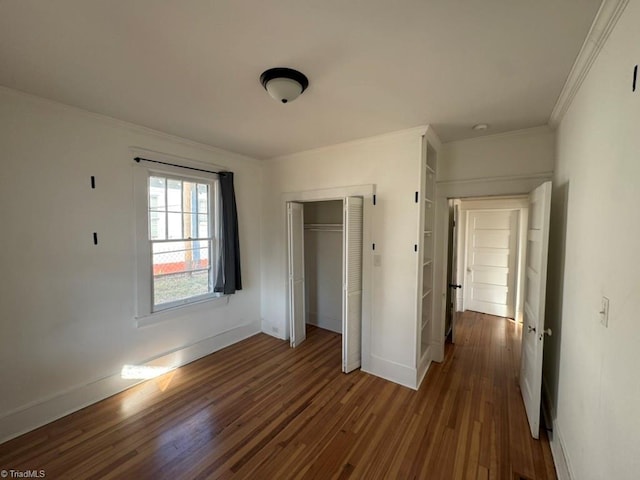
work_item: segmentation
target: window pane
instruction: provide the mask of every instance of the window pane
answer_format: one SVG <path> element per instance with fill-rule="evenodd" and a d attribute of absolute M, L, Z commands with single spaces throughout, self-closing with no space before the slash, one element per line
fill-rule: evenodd
<path fill-rule="evenodd" d="M 167 179 L 167 200 L 168 204 L 167 207 L 168 211 L 175 212 L 180 212 L 182 209 L 182 181 L 173 179 Z"/>
<path fill-rule="evenodd" d="M 149 214 L 149 232 L 151 240 L 162 240 L 166 239 L 166 218 L 164 212 L 158 212 L 151 211 Z"/>
<path fill-rule="evenodd" d="M 182 214 L 177 212 L 170 212 L 167 214 L 168 218 L 168 227 L 167 225 L 168 233 L 167 239 L 179 239 L 183 238 Z"/>
<path fill-rule="evenodd" d="M 208 185 L 198 184 L 197 189 L 197 195 L 198 207 L 197 211 L 200 213 L 208 213 Z"/>
<path fill-rule="evenodd" d="M 212 286 L 210 280 L 209 247 L 209 241 L 179 241 L 175 242 L 152 243 L 154 284 L 154 304 L 157 305 L 206 294 L 212 292 Z"/>
<path fill-rule="evenodd" d="M 193 241 L 193 269 L 209 268 L 209 247 L 210 241 Z"/>
<path fill-rule="evenodd" d="M 209 277 L 209 272 L 207 270 L 195 272 L 180 273 L 154 278 L 154 304 L 159 305 L 192 297 L 206 294 L 211 292 Z"/>
<path fill-rule="evenodd" d="M 210 236 L 209 229 L 208 214 L 198 214 L 198 224 L 197 233 L 199 238 L 205 238 Z"/>
<path fill-rule="evenodd" d="M 184 213 L 183 218 L 184 238 L 198 238 L 197 231 L 197 215 L 190 213 Z"/>
<path fill-rule="evenodd" d="M 149 210 L 165 210 L 165 201 L 166 179 L 161 177 L 157 177 L 151 176 L 149 179 Z"/>

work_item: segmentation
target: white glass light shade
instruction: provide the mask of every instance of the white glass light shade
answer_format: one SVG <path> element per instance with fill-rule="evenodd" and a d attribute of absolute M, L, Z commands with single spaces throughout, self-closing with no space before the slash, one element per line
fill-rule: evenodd
<path fill-rule="evenodd" d="M 270 96 L 279 102 L 286 103 L 290 102 L 296 99 L 303 91 L 302 86 L 300 83 L 292 79 L 280 77 L 269 80 L 266 84 L 265 87 Z"/>

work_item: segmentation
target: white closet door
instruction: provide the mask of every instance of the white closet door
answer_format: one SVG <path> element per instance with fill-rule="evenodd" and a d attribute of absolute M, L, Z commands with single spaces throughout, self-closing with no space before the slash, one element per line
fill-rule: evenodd
<path fill-rule="evenodd" d="M 304 272 L 304 214 L 303 203 L 288 202 L 288 220 L 287 224 L 288 230 L 288 260 L 289 294 L 290 336 L 290 343 L 292 347 L 296 347 L 306 339 L 305 316 L 305 295 Z"/>
<path fill-rule="evenodd" d="M 343 372 L 348 373 L 360 367 L 361 363 L 361 328 L 362 306 L 362 261 L 363 239 L 363 199 L 359 197 L 346 197 L 344 211 L 344 241 L 343 298 Z"/>

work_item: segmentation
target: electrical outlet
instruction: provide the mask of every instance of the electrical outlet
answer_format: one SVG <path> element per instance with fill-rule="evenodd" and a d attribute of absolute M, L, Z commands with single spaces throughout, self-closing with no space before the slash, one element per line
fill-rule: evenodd
<path fill-rule="evenodd" d="M 599 313 L 600 315 L 600 321 L 603 326 L 608 328 L 609 306 L 609 300 L 608 298 L 603 296 L 602 299 L 601 304 L 601 308 Z"/>

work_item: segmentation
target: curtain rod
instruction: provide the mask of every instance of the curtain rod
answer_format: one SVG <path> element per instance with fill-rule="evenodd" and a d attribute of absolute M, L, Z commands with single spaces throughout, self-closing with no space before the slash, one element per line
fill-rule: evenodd
<path fill-rule="evenodd" d="M 203 172 L 208 173 L 216 174 L 227 173 L 225 172 L 221 172 L 213 171 L 202 169 L 181 165 L 155 160 L 148 159 L 140 157 L 135 157 L 134 159 L 138 164 L 142 161 L 155 163 L 165 165 L 186 169 L 190 170 Z"/>

